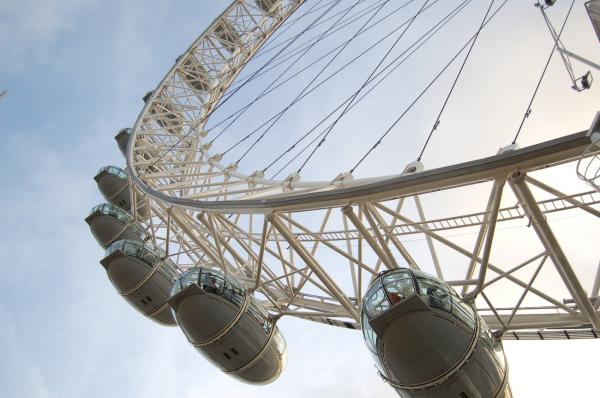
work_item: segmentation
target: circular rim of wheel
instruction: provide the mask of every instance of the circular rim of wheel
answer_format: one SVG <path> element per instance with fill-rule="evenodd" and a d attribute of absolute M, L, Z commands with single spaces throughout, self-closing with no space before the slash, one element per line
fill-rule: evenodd
<path fill-rule="evenodd" d="M 235 167 L 221 163 L 219 154 L 210 151 L 210 144 L 204 140 L 203 129 L 215 107 L 225 94 L 240 72 L 279 27 L 303 4 L 306 0 L 271 0 L 271 12 L 262 11 L 264 17 L 252 28 L 243 34 L 237 31 L 240 46 L 232 50 L 228 59 L 223 58 L 223 67 L 214 84 L 206 92 L 207 104 L 203 104 L 198 118 L 190 121 L 190 130 L 180 141 L 189 136 L 196 140 L 191 148 L 227 181 L 261 187 L 268 193 L 262 196 L 251 194 L 251 198 L 240 197 L 234 199 L 200 200 L 168 195 L 160 191 L 161 186 L 151 186 L 138 171 L 139 164 L 135 161 L 135 154 L 144 153 L 136 148 L 138 137 L 143 130 L 143 124 L 149 120 L 158 120 L 152 114 L 155 107 L 162 106 L 169 101 L 176 104 L 166 88 L 176 80 L 185 63 L 193 57 L 197 63 L 195 52 L 203 42 L 219 42 L 216 31 L 239 26 L 228 19 L 233 14 L 240 18 L 240 9 L 248 10 L 250 3 L 254 11 L 262 12 L 259 4 L 263 1 L 235 0 L 224 12 L 217 17 L 177 60 L 147 100 L 133 127 L 126 158 L 128 170 L 135 185 L 145 193 L 157 200 L 168 204 L 197 210 L 229 212 L 262 212 L 275 209 L 311 209 L 343 204 L 353 200 L 377 199 L 382 200 L 394 198 L 405 192 L 406 186 L 411 186 L 411 192 L 426 192 L 488 180 L 487 178 L 466 181 L 462 180 L 444 182 L 440 179 L 447 179 L 448 167 L 439 169 L 369 178 L 355 179 L 349 174 L 341 174 L 332 181 L 299 181 L 292 175 L 283 180 L 268 179 L 256 173 L 250 175 L 239 172 Z M 502 157 L 494 156 L 474 161 L 501 167 L 507 163 L 514 167 L 515 160 L 510 158 L 514 153 Z M 468 162 L 452 166 L 456 173 L 463 174 L 475 162 Z M 548 158 L 543 158 L 534 164 L 528 163 L 533 168 L 548 164 Z M 568 157 L 575 158 L 581 153 L 579 145 Z M 168 131 L 168 125 L 153 130 Z M 533 149 L 547 151 L 543 144 Z M 150 166 L 159 164 L 162 155 Z M 246 39 L 241 35 L 255 35 Z M 208 71 L 207 65 L 201 64 L 204 69 Z M 565 161 L 563 156 L 556 161 Z M 181 85 L 186 84 L 179 78 Z M 219 43 L 223 47 L 228 44 Z"/>

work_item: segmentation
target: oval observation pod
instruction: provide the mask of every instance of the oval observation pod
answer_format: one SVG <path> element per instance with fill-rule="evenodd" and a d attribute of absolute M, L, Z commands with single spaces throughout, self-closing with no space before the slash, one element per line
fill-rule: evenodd
<path fill-rule="evenodd" d="M 116 136 L 114 137 L 123 156 L 126 156 L 128 144 L 131 136 L 132 130 L 131 128 L 124 128 L 120 130 L 119 130 Z"/>
<path fill-rule="evenodd" d="M 176 266 L 172 261 L 162 258 L 161 254 L 150 243 L 128 240 L 121 240 L 114 243 L 107 248 L 106 255 L 100 262 L 106 270 L 110 280 L 121 296 L 137 310 L 146 316 L 163 325 L 173 326 L 177 324 L 172 315 L 168 302 L 173 284 L 177 277 Z"/>
<path fill-rule="evenodd" d="M 104 198 L 113 205 L 117 206 L 126 211 L 132 213 L 131 200 L 131 193 L 129 187 L 129 177 L 127 171 L 115 166 L 105 166 L 99 170 L 94 179 L 97 183 L 99 189 Z M 149 215 L 147 203 L 142 195 L 138 192 L 138 205 L 136 210 L 140 219 L 145 220 Z"/>
<path fill-rule="evenodd" d="M 240 283 L 231 277 L 213 269 L 197 268 L 186 272 L 174 283 L 170 303 L 177 322 L 188 339 L 201 354 L 226 373 L 245 382 L 255 384 L 265 384 L 274 381 L 284 369 L 287 355 L 285 340 L 266 310 L 262 306 Z"/>
<path fill-rule="evenodd" d="M 92 233 L 99 245 L 105 248 L 117 241 L 123 239 L 142 241 L 146 234 L 145 230 L 140 223 L 134 220 L 130 214 L 118 207 L 111 204 L 105 203 L 94 207 L 91 211 L 89 215 L 85 220 L 90 227 Z"/>
<path fill-rule="evenodd" d="M 126 171 L 116 166 L 105 166 L 100 169 L 94 178 L 103 197 L 112 204 L 126 211 L 131 210 L 131 203 L 129 185 L 129 177 Z"/>
<path fill-rule="evenodd" d="M 491 332 L 485 323 L 471 306 L 463 301 L 453 288 L 444 282 L 420 271 L 405 269 L 397 269 L 381 273 L 369 287 L 364 298 L 361 317 L 363 336 L 367 345 L 373 356 L 382 376 L 403 398 L 486 397 L 507 398 L 511 396 L 504 354 L 500 341 Z"/>

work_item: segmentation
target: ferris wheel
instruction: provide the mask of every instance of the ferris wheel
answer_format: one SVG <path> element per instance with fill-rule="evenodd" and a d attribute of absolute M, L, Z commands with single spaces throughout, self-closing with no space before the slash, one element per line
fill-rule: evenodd
<path fill-rule="evenodd" d="M 483 156 L 426 169 L 424 162 L 454 100 L 489 30 L 512 3 L 508 1 L 370 0 L 235 0 L 184 52 L 156 88 L 144 96 L 145 105 L 132 129 L 121 129 L 116 137 L 128 167 L 104 166 L 94 178 L 108 203 L 96 206 L 85 220 L 107 255 L 100 261 L 116 289 L 134 308 L 160 324 L 178 326 L 193 346 L 219 368 L 241 381 L 260 384 L 273 381 L 284 370 L 286 343 L 276 321 L 288 316 L 361 331 L 382 378 L 404 397 L 512 397 L 501 340 L 599 338 L 600 264 L 594 241 L 599 225 L 600 118 L 596 117 L 590 129 L 519 148 L 519 139 L 552 56 L 563 58 L 575 96 L 592 88 L 592 73 L 572 64 L 562 36 L 575 3 L 553 16 L 554 0 L 536 3 L 553 46 L 512 143 Z M 420 106 L 435 110 L 429 128 L 417 134 L 392 137 Z M 564 217 L 575 217 L 590 254 L 572 261 L 574 235 L 560 229 Z M 386 176 L 371 176 L 362 171 L 377 155 L 385 159 Z M 595 24 L 600 5 L 594 0 L 585 4 Z M 458 37 L 460 42 L 449 45 L 448 37 Z"/>

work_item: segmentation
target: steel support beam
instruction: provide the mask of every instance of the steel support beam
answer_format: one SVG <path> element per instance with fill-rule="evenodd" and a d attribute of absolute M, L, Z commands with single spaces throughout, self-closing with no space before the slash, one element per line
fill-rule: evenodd
<path fill-rule="evenodd" d="M 278 216 L 274 214 L 270 214 L 267 218 L 273 226 L 286 240 L 294 250 L 311 269 L 327 288 L 331 295 L 336 298 L 339 302 L 348 312 L 349 316 L 359 321 L 359 316 L 357 311 L 348 298 L 337 286 L 331 278 L 322 268 L 310 253 L 298 242 L 293 234 L 281 221 Z"/>
<path fill-rule="evenodd" d="M 600 296 L 599 298 L 600 290 L 600 261 L 599 261 L 594 282 L 594 283 L 591 294 L 592 297 L 597 297 L 594 304 L 594 308 L 597 310 L 600 305 Z"/>
<path fill-rule="evenodd" d="M 168 208 L 167 209 L 167 218 L 166 229 L 165 250 L 165 258 L 169 257 L 170 240 L 171 222 L 171 212 L 172 208 L 170 207 Z"/>
<path fill-rule="evenodd" d="M 394 221 L 391 226 L 385 226 L 388 231 L 386 234 L 385 244 L 387 245 L 387 242 L 391 241 L 410 267 L 411 268 L 418 268 L 416 262 L 409 252 L 394 234 L 392 230 L 393 226 L 397 220 L 394 216 Z M 380 215 L 378 210 L 373 207 L 374 206 L 369 205 L 369 210 L 374 217 L 380 225 L 386 225 L 386 224 L 382 216 Z"/>
<path fill-rule="evenodd" d="M 490 210 L 489 221 L 483 250 L 482 260 L 480 266 L 480 270 L 478 278 L 478 282 L 476 288 L 465 297 L 466 300 L 472 302 L 476 299 L 483 289 L 491 252 L 498 215 L 498 209 L 499 211 L 502 196 L 502 192 L 506 181 L 504 177 L 500 179 L 497 179 L 494 183 L 491 196 L 492 198 L 492 205 Z"/>
<path fill-rule="evenodd" d="M 506 324 L 510 326 L 511 322 L 519 309 L 529 290 L 535 281 L 545 262 L 548 257 L 549 256 L 545 256 L 540 263 L 530 280 L 527 286 L 524 290 L 513 310 Z"/>
<path fill-rule="evenodd" d="M 214 252 L 213 248 L 205 241 L 197 236 L 195 231 L 189 227 L 190 221 L 191 219 L 179 208 L 173 207 L 171 211 L 172 218 L 186 235 L 216 264 L 224 270 L 228 272 L 233 268 L 226 259 L 224 263 L 220 263 L 220 258 Z"/>
<path fill-rule="evenodd" d="M 260 275 L 261 275 L 264 258 L 265 248 L 267 244 L 267 240 L 268 236 L 270 230 L 268 221 L 266 217 L 264 218 L 263 225 L 261 243 L 257 263 L 256 275 L 256 279 L 254 289 L 255 291 L 259 287 L 260 279 Z"/>
<path fill-rule="evenodd" d="M 493 204 L 494 199 L 493 190 L 490 196 L 486 207 L 486 211 L 483 217 L 483 221 L 480 227 L 471 258 L 466 275 L 466 279 L 472 278 L 474 273 L 477 262 L 477 258 L 479 257 L 486 233 L 488 229 L 488 224 Z M 464 286 L 461 292 L 463 296 L 467 294 L 468 287 Z"/>
<path fill-rule="evenodd" d="M 319 241 L 324 246 L 333 251 L 337 254 L 343 257 L 359 267 L 375 276 L 378 275 L 376 271 L 336 246 L 330 242 L 326 241 Z M 280 215 L 281 218 L 289 222 L 291 227 L 295 227 L 307 234 L 312 234 L 312 232 L 301 224 L 285 215 Z M 311 255 L 314 255 L 315 253 L 311 251 Z"/>
<path fill-rule="evenodd" d="M 542 243 L 551 256 L 559 274 L 580 310 L 584 312 L 596 330 L 600 330 L 600 318 L 594 308 L 562 249 L 557 239 L 553 233 L 542 211 L 540 210 L 534 197 L 525 181 L 525 174 L 518 172 L 512 175 L 509 181 L 511 186 L 521 205 L 523 206 L 530 217 L 534 228 Z"/>
<path fill-rule="evenodd" d="M 266 245 L 264 246 L 265 252 L 274 257 L 282 266 L 286 273 L 288 268 L 294 271 L 298 271 L 303 278 L 307 276 L 296 268 L 294 264 L 284 258 L 282 251 L 279 244 L 279 240 L 275 240 L 278 250 L 277 252 Z M 260 245 L 260 241 L 252 237 L 252 235 L 245 232 L 239 227 L 221 215 L 217 215 L 221 222 L 229 227 L 230 231 L 235 231 L 242 232 L 246 239 L 256 244 Z M 252 259 L 258 263 L 258 256 L 249 246 L 244 240 L 237 237 L 235 237 L 236 242 L 247 252 Z M 311 283 L 316 287 L 324 292 L 327 292 L 326 287 L 316 281 L 311 280 Z M 277 279 L 276 283 L 281 291 L 287 295 L 289 292 L 283 284 Z M 267 273 L 271 279 L 276 279 L 276 276 L 268 268 L 263 266 L 263 272 Z M 293 289 L 293 285 L 288 280 L 288 285 L 289 289 Z M 296 273 L 290 273 L 290 276 L 294 276 Z"/>
<path fill-rule="evenodd" d="M 385 264 L 388 269 L 399 268 L 393 264 L 390 260 L 387 255 L 377 243 L 373 237 L 368 230 L 360 220 L 353 210 L 352 206 L 346 206 L 342 208 L 343 212 L 357 229 L 372 249 L 377 255 L 381 261 Z"/>
<path fill-rule="evenodd" d="M 567 55 L 569 57 L 577 60 L 578 61 L 595 69 L 600 70 L 600 65 L 597 64 L 588 59 L 578 55 L 574 53 L 563 48 L 557 48 L 557 50 L 563 54 Z"/>
<path fill-rule="evenodd" d="M 371 210 L 373 208 L 367 203 L 362 206 L 365 217 L 376 237 L 379 243 L 381 248 L 385 254 L 392 268 L 399 268 L 397 262 L 388 245 L 381 232 L 380 226 L 386 225 L 383 223 L 377 224 Z"/>
<path fill-rule="evenodd" d="M 472 253 L 451 241 L 434 232 L 419 227 L 420 232 L 430 236 L 437 241 L 454 250 L 470 258 Z M 524 288 L 527 288 L 527 284 L 523 282 L 519 279 L 504 271 L 490 262 L 487 267 L 498 274 L 501 275 L 508 280 Z M 544 293 L 532 287 L 530 291 L 540 297 L 569 313 L 573 313 L 576 312 L 563 304 Z M 393 211 L 383 205 L 379 204 L 375 206 L 379 208 L 383 211 L 393 215 Z M 401 221 L 408 223 L 414 223 L 414 221 L 402 215 L 398 215 Z M 482 259 L 478 257 L 476 260 L 481 263 Z"/>
<path fill-rule="evenodd" d="M 558 198 L 560 198 L 573 205 L 580 208 L 585 211 L 595 216 L 600 218 L 600 212 L 592 207 L 584 204 L 577 200 L 572 198 L 568 198 L 567 195 L 528 175 L 525 176 L 526 181 L 550 193 Z"/>
<path fill-rule="evenodd" d="M 224 259 L 224 252 L 223 248 L 228 251 L 238 264 L 242 265 L 244 264 L 244 260 L 238 252 L 229 245 L 228 241 L 221 232 L 221 230 L 216 228 L 216 223 L 211 214 L 203 213 L 197 218 L 199 219 L 213 237 L 219 257 Z"/>
<path fill-rule="evenodd" d="M 335 206 L 343 206 L 349 203 L 381 201 L 428 192 L 492 180 L 502 173 L 507 174 L 517 170 L 531 170 L 572 159 L 577 159 L 589 145 L 589 138 L 584 131 L 528 147 L 482 159 L 412 174 L 379 179 L 373 182 L 355 181 L 347 188 L 342 188 L 311 192 L 302 192 L 301 188 L 295 194 L 275 195 L 271 197 L 241 200 L 201 201 L 167 195 L 149 186 L 134 173 L 130 176 L 133 182 L 140 189 L 153 197 L 158 201 L 190 209 L 228 213 L 263 213 L 267 210 L 289 211 L 319 209 Z M 330 186 L 330 182 L 299 183 L 299 187 L 309 189 Z M 128 155 L 128 170 L 135 170 L 135 163 Z"/>
<path fill-rule="evenodd" d="M 426 239 L 428 246 L 437 275 L 440 279 L 444 279 L 443 274 L 435 248 L 433 241 L 430 237 L 426 235 Z M 425 222 L 426 220 L 425 214 L 423 209 L 419 195 L 414 195 L 414 201 L 418 212 L 419 218 L 421 222 Z"/>
<path fill-rule="evenodd" d="M 513 318 L 510 325 L 509 330 L 535 329 L 536 330 L 547 328 L 552 328 L 563 327 L 570 328 L 584 326 L 587 322 L 584 317 L 576 316 L 569 314 L 561 314 L 551 313 L 549 314 L 516 314 Z M 500 320 L 494 315 L 481 315 L 481 316 L 491 329 L 500 330 L 503 328 L 503 324 L 507 323 L 510 317 L 510 314 L 500 315 Z"/>

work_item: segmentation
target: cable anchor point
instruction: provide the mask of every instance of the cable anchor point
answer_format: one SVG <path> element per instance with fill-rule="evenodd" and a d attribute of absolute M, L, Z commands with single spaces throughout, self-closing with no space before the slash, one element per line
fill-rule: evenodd
<path fill-rule="evenodd" d="M 418 160 L 408 164 L 405 168 L 402 173 L 402 175 L 406 175 L 418 173 L 424 171 L 424 167 L 423 163 L 419 160 Z"/>

